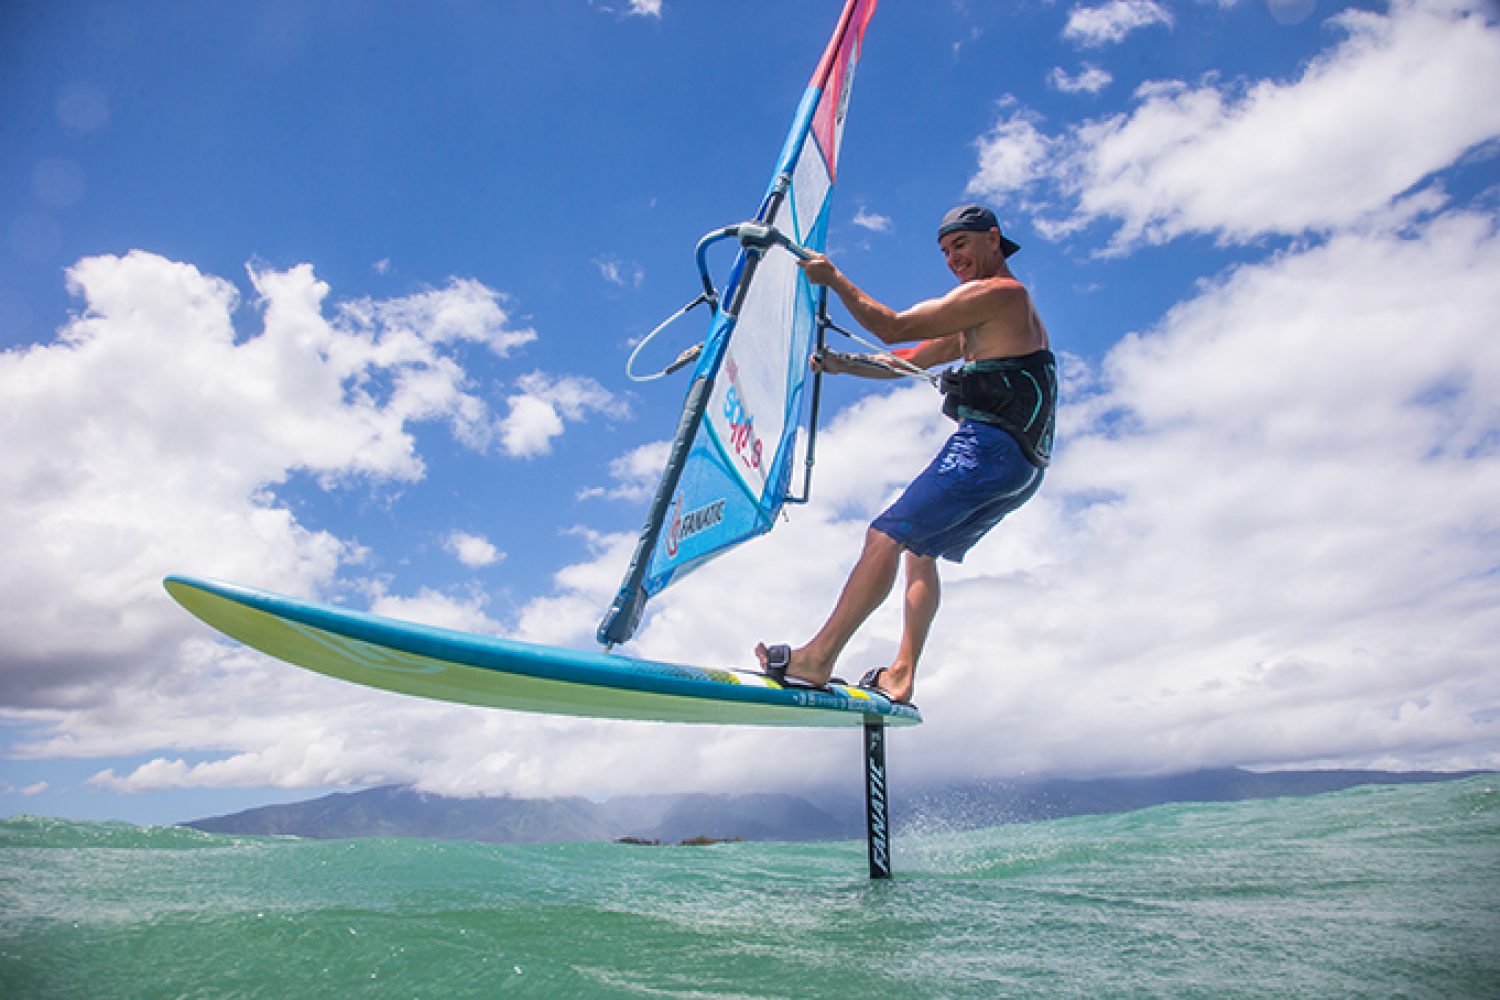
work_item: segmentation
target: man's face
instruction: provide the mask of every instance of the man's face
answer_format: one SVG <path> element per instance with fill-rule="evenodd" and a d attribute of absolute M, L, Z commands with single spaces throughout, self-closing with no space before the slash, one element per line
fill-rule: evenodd
<path fill-rule="evenodd" d="M 939 245 L 949 269 L 961 283 L 989 277 L 998 272 L 998 262 L 1003 259 L 1000 254 L 998 229 L 984 233 L 961 230 L 940 237 Z"/>

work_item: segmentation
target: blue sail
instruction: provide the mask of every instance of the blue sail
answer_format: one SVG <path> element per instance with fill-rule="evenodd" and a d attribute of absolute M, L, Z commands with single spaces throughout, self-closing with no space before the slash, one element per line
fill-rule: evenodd
<path fill-rule="evenodd" d="M 849 0 L 800 105 L 753 223 L 723 231 L 740 237 L 742 245 L 700 353 L 668 462 L 626 578 L 597 635 L 608 646 L 627 641 L 636 629 L 648 598 L 715 556 L 770 529 L 788 497 L 810 354 L 815 343 L 821 295 L 797 268 L 793 248 L 823 251 L 845 115 L 865 29 L 877 0 Z M 775 240 L 759 239 L 769 226 Z"/>

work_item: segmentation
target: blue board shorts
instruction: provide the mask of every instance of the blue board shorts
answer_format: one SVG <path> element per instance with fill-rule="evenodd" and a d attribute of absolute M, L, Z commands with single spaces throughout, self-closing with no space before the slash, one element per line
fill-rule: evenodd
<path fill-rule="evenodd" d="M 1043 471 L 1030 462 L 1012 435 L 995 425 L 964 419 L 929 466 L 908 486 L 903 495 L 872 523 L 872 527 L 890 537 L 915 554 L 961 562 L 967 551 L 989 530 L 1032 497 L 1042 484 Z"/>

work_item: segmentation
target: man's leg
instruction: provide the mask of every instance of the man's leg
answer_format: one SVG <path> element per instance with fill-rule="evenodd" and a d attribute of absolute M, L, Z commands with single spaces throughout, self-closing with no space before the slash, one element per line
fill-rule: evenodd
<path fill-rule="evenodd" d="M 904 558 L 906 578 L 902 640 L 895 661 L 879 673 L 879 687 L 896 701 L 910 702 L 914 687 L 914 673 L 940 604 L 940 581 L 935 557 L 916 555 L 908 550 Z"/>
<path fill-rule="evenodd" d="M 809 644 L 793 651 L 788 676 L 820 686 L 829 682 L 835 661 L 857 629 L 886 598 L 893 586 L 903 550 L 900 543 L 874 528 L 867 530 L 864 547 L 829 618 Z M 764 664 L 766 656 L 764 644 L 755 650 Z"/>

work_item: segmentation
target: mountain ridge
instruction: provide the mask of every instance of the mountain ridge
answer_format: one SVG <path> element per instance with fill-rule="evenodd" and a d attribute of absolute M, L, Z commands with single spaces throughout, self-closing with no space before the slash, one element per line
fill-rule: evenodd
<path fill-rule="evenodd" d="M 540 799 L 510 797 L 458 798 L 417 791 L 407 786 L 386 786 L 355 792 L 340 792 L 301 802 L 266 806 L 179 824 L 207 832 L 248 835 L 289 835 L 320 839 L 403 837 L 525 844 L 615 840 L 677 844 L 691 840 L 814 841 L 853 839 L 864 835 L 863 799 L 855 795 L 836 795 L 814 802 L 803 796 L 778 793 L 694 793 L 629 795 L 596 802 L 577 796 Z M 891 808 L 897 834 L 914 826 L 966 829 L 1090 814 L 1118 813 L 1176 802 L 1219 802 L 1319 794 L 1364 785 L 1457 780 L 1495 771 L 1405 772 L 1342 770 L 1255 772 L 1227 767 L 1159 777 L 966 782 L 893 795 Z"/>

